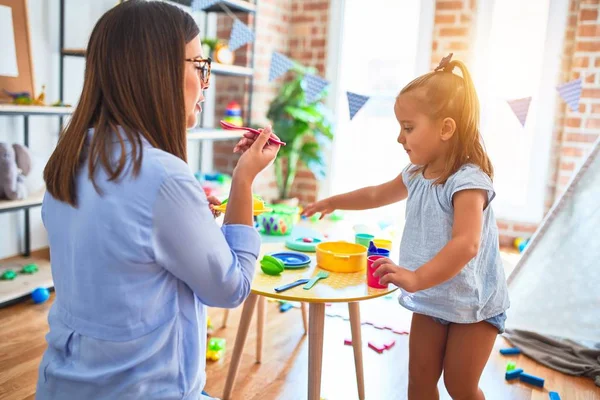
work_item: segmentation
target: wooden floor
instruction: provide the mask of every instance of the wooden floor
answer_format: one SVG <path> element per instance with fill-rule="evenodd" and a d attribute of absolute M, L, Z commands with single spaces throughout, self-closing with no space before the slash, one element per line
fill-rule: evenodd
<path fill-rule="evenodd" d="M 306 399 L 308 341 L 304 334 L 300 311 L 295 308 L 280 314 L 277 303 L 267 302 L 267 309 L 265 347 L 262 364 L 254 363 L 256 331 L 253 323 L 249 334 L 239 372 L 233 398 L 247 400 L 266 400 L 273 399 L 296 400 Z M 50 301 L 39 305 L 27 302 L 0 309 L 0 400 L 34 399 L 38 365 L 45 346 L 45 335 L 47 331 L 47 314 L 54 295 Z M 488 399 L 532 399 L 537 400 L 548 399 L 548 390 L 559 391 L 563 400 L 600 400 L 600 389 L 594 386 L 590 379 L 570 377 L 544 367 L 523 356 L 510 358 L 529 373 L 546 378 L 546 390 L 533 389 L 521 383 L 508 384 L 504 379 L 505 364 L 509 359 L 499 355 L 497 349 L 506 345 L 503 339 L 499 338 L 492 356 L 483 374 L 481 385 Z M 407 382 L 407 350 L 408 336 L 395 335 L 388 331 L 380 331 L 363 324 L 363 341 L 381 334 L 396 338 L 396 346 L 381 355 L 370 350 L 365 343 L 363 351 L 367 399 L 388 400 L 405 399 Z M 322 397 L 328 400 L 351 400 L 357 398 L 357 394 L 352 347 L 343 345 L 343 339 L 350 336 L 349 323 L 339 318 L 326 317 L 322 388 Z M 216 362 L 207 362 L 207 391 L 213 396 L 221 396 L 224 386 L 241 307 L 230 313 L 228 328 L 214 331 L 214 336 L 226 338 L 228 348 L 224 358 Z M 210 313 L 215 327 L 220 327 L 222 310 L 212 309 Z M 444 400 L 449 398 L 440 382 L 440 391 Z"/>

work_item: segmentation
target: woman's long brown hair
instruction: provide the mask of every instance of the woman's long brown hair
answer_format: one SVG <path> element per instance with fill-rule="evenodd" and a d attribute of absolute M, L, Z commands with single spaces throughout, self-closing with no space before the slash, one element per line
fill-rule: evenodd
<path fill-rule="evenodd" d="M 480 110 L 480 105 L 473 81 L 467 68 L 463 62 L 456 60 L 450 62 L 442 69 L 425 74 L 415 79 L 403 88 L 399 96 L 416 91 L 426 113 L 433 119 L 453 118 L 456 124 L 456 131 L 451 140 L 449 156 L 446 161 L 444 170 L 435 183 L 442 184 L 465 164 L 469 163 L 479 166 L 481 170 L 493 180 L 493 166 L 485 150 L 479 128 Z M 418 166 L 411 171 L 417 174 L 423 171 L 426 166 Z M 461 77 L 453 72 L 454 68 L 458 68 L 461 73 Z"/>
<path fill-rule="evenodd" d="M 130 142 L 134 176 L 138 175 L 142 161 L 142 136 L 153 146 L 186 160 L 187 149 L 184 101 L 184 65 L 186 44 L 199 34 L 199 30 L 191 15 L 176 7 L 159 1 L 129 0 L 115 7 L 104 14 L 93 29 L 86 53 L 86 63 L 83 88 L 79 102 L 69 123 L 61 134 L 59 141 L 44 170 L 44 177 L 48 192 L 58 200 L 77 206 L 76 189 L 76 176 L 88 155 L 88 175 L 97 191 L 101 192 L 94 178 L 98 167 L 104 168 L 111 181 L 118 180 L 126 169 L 128 158 L 125 148 L 125 141 Z M 120 143 L 121 153 L 118 160 L 110 160 L 115 140 Z M 85 143 L 89 128 L 95 129 L 88 147 Z"/>

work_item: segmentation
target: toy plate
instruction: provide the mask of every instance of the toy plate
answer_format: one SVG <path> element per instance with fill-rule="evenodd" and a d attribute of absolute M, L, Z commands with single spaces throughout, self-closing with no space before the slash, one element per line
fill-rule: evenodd
<path fill-rule="evenodd" d="M 290 249 L 298 251 L 309 252 L 316 252 L 316 246 L 322 241 L 319 239 L 314 237 L 310 237 L 310 242 L 305 241 L 305 237 L 298 237 L 296 238 L 291 238 L 286 241 L 285 245 Z"/>
<path fill-rule="evenodd" d="M 306 256 L 305 254 L 294 252 L 277 252 L 269 254 L 276 258 L 282 261 L 286 269 L 302 268 L 308 266 L 311 261 L 310 257 Z"/>

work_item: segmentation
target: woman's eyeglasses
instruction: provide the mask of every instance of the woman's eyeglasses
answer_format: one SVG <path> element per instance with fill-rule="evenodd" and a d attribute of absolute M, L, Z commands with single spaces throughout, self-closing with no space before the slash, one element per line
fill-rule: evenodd
<path fill-rule="evenodd" d="M 185 61 L 194 63 L 194 67 L 197 69 L 202 83 L 204 87 L 208 87 L 210 78 L 211 70 L 211 62 L 212 62 L 211 58 L 201 59 L 203 58 L 197 58 L 193 59 L 186 59 Z"/>

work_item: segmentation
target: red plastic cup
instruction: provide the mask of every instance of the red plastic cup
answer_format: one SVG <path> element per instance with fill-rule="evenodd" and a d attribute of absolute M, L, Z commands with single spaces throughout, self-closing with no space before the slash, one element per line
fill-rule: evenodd
<path fill-rule="evenodd" d="M 380 278 L 373 275 L 376 269 L 371 266 L 377 260 L 386 257 L 379 255 L 372 255 L 367 258 L 367 283 L 369 287 L 379 289 L 387 289 L 387 285 L 382 285 L 378 282 Z"/>

